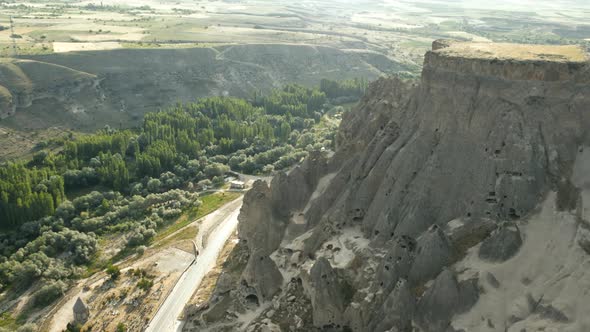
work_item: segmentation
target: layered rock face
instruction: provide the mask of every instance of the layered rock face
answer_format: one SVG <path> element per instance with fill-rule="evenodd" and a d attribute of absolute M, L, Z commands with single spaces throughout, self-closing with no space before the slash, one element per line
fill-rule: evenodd
<path fill-rule="evenodd" d="M 270 258 L 282 275 L 280 290 L 273 285 L 273 298 L 260 306 L 262 313 L 242 326 L 249 331 L 263 330 L 270 322 L 285 331 L 331 330 L 382 331 L 518 331 L 541 321 L 565 331 L 582 331 L 590 322 L 579 310 L 588 306 L 570 297 L 565 292 L 589 291 L 590 274 L 574 263 L 558 267 L 536 260 L 561 254 L 573 257 L 583 266 L 590 266 L 590 256 L 586 252 L 590 181 L 583 174 L 590 173 L 584 146 L 590 146 L 590 87 L 587 76 L 589 65 L 583 50 L 573 47 L 528 47 L 519 45 L 471 44 L 439 41 L 426 56 L 421 82 L 407 82 L 392 78 L 375 81 L 355 111 L 344 116 L 337 138 L 337 152 L 327 160 L 315 155 L 297 170 L 277 176 L 269 188 L 259 183 L 245 198 L 239 235 L 247 241 L 251 254 Z M 488 313 L 511 305 L 500 300 L 528 293 L 535 305 L 523 311 Z M 553 244 L 554 228 L 564 228 L 563 244 Z M 239 319 L 227 318 L 222 323 L 237 328 Z M 558 223 L 551 225 L 548 215 L 554 215 Z M 253 245 L 251 238 L 261 239 Z M 529 258 L 536 263 L 524 264 Z M 266 199 L 255 199 L 262 193 Z"/>

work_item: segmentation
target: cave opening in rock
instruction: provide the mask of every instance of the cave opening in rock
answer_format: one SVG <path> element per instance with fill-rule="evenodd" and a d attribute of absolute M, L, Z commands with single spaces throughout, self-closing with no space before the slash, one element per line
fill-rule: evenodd
<path fill-rule="evenodd" d="M 259 303 L 258 296 L 254 294 L 247 295 L 245 299 L 247 304 L 253 306 L 259 306 Z"/>

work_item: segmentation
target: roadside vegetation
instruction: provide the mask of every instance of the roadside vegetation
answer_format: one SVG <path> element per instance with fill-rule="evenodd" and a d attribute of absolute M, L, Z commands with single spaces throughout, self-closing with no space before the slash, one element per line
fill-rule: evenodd
<path fill-rule="evenodd" d="M 161 240 L 185 227 L 195 220 L 199 219 L 218 209 L 224 205 L 240 197 L 242 193 L 236 192 L 216 192 L 212 193 L 201 194 L 199 199 L 201 203 L 200 205 L 190 208 L 184 213 L 172 224 L 161 231 L 160 230 L 154 240 L 154 242 Z"/>
<path fill-rule="evenodd" d="M 323 81 L 321 88 L 312 89 L 297 85 L 289 85 L 266 96 L 256 96 L 251 100 L 219 97 L 205 98 L 190 104 L 177 105 L 167 110 L 146 114 L 141 128 L 116 130 L 108 127 L 90 135 L 69 135 L 42 145 L 31 160 L 8 162 L 0 165 L 0 259 L 0 284 L 4 300 L 16 299 L 27 290 L 32 296 L 27 305 L 33 309 L 46 307 L 63 295 L 73 281 L 104 269 L 114 278 L 117 274 L 113 264 L 131 254 L 144 252 L 146 246 L 171 234 L 241 195 L 233 192 L 211 193 L 199 196 L 198 191 L 223 186 L 230 171 L 252 174 L 267 174 L 288 168 L 301 161 L 310 151 L 330 149 L 338 122 L 326 120 L 326 113 L 335 109 L 331 102 L 339 103 L 357 100 L 364 92 L 367 83 L 361 79 L 341 82 Z M 123 237 L 125 245 L 116 253 L 106 255 L 114 236 Z M 147 288 L 149 283 L 144 281 L 141 286 Z"/>

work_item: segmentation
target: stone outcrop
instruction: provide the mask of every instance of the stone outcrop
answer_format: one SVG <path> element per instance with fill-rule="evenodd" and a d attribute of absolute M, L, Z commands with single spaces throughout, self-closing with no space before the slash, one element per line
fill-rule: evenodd
<path fill-rule="evenodd" d="M 442 268 L 450 264 L 452 257 L 452 249 L 447 237 L 437 225 L 433 225 L 428 231 L 418 238 L 416 256 L 415 260 L 409 275 L 410 282 L 415 285 L 425 282 L 432 279 L 438 275 Z"/>
<path fill-rule="evenodd" d="M 396 284 L 394 289 L 389 295 L 375 316 L 375 319 L 370 324 L 369 330 L 376 332 L 394 331 L 403 332 L 412 332 L 412 317 L 414 317 L 416 303 L 415 302 L 415 298 L 410 289 L 408 283 L 405 279 L 400 279 Z"/>
<path fill-rule="evenodd" d="M 245 287 L 246 298 L 250 297 L 256 303 L 269 300 L 279 291 L 283 281 L 282 275 L 274 262 L 263 252 L 257 252 L 251 255 L 247 265 L 242 275 L 241 285 Z M 252 288 L 256 292 L 248 294 L 248 289 Z M 256 296 L 255 298 L 251 296 Z"/>
<path fill-rule="evenodd" d="M 404 236 L 393 241 L 391 248 L 387 253 L 378 268 L 376 275 L 376 281 L 375 285 L 378 286 L 382 293 L 387 294 L 392 290 L 400 279 L 407 279 L 413 267 L 416 256 L 416 241 L 408 237 Z"/>
<path fill-rule="evenodd" d="M 284 232 L 285 222 L 274 215 L 272 205 L 272 197 L 270 188 L 266 182 L 259 180 L 253 184 L 252 189 L 245 194 L 239 217 L 238 232 L 241 239 L 246 242 L 250 252 L 255 253 L 269 255 L 279 247 Z"/>
<path fill-rule="evenodd" d="M 73 310 L 74 322 L 78 324 L 82 324 L 86 323 L 89 317 L 90 313 L 89 309 L 86 303 L 79 297 L 78 297 L 73 307 Z"/>
<path fill-rule="evenodd" d="M 580 227 L 578 231 L 578 243 L 580 246 L 586 253 L 590 255 L 590 229 L 589 229 L 585 227 Z"/>
<path fill-rule="evenodd" d="M 476 284 L 472 281 L 458 282 L 453 272 L 445 268 L 435 280 L 433 285 L 428 289 L 418 302 L 417 307 L 416 321 L 423 331 L 432 332 L 445 331 L 449 328 L 451 319 L 453 315 L 464 311 L 470 308 L 478 299 L 478 293 Z"/>
<path fill-rule="evenodd" d="M 522 242 L 520 231 L 515 224 L 503 223 L 497 230 L 493 232 L 491 236 L 483 241 L 479 251 L 479 257 L 485 260 L 499 262 L 505 261 L 515 255 L 521 246 Z"/>
<path fill-rule="evenodd" d="M 345 307 L 343 294 L 343 290 L 338 277 L 328 261 L 324 258 L 319 258 L 311 269 L 309 279 L 309 288 L 308 292 L 310 295 L 313 311 L 313 325 L 320 328 L 329 327 L 339 327 L 343 325 L 344 318 L 343 315 Z"/>
<path fill-rule="evenodd" d="M 287 220 L 293 211 L 302 211 L 309 200 L 322 175 L 325 174 L 327 167 L 327 161 L 325 156 L 318 152 L 314 152 L 307 158 L 301 166 L 297 166 L 288 173 L 281 172 L 273 178 L 271 183 L 272 199 L 272 204 L 275 215 Z"/>

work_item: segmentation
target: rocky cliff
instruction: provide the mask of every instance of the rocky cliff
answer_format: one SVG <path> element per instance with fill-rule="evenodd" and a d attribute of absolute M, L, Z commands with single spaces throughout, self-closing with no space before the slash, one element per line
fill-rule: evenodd
<path fill-rule="evenodd" d="M 531 46 L 503 44 L 478 44 L 436 41 L 426 58 L 420 82 L 408 82 L 393 78 L 376 80 L 356 110 L 344 116 L 337 138 L 338 146 L 334 156 L 314 155 L 288 174 L 279 174 L 269 186 L 259 181 L 245 197 L 238 232 L 249 253 L 248 263 L 231 290 L 214 296 L 208 309 L 191 313 L 191 321 L 186 330 L 198 330 L 206 326 L 214 331 L 244 330 L 249 331 L 521 331 L 541 327 L 562 331 L 589 331 L 590 319 L 585 313 L 590 309 L 590 210 L 590 90 L 587 54 L 577 47 Z M 204 321 L 207 311 L 223 312 L 216 321 Z"/>

